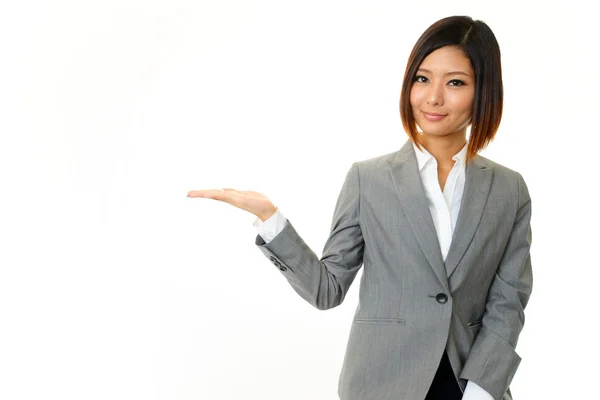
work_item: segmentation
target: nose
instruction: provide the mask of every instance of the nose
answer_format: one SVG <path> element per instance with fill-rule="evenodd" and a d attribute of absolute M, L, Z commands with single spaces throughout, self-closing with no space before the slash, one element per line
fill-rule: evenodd
<path fill-rule="evenodd" d="M 443 95 L 443 85 L 436 84 L 438 85 L 431 84 L 429 87 L 430 90 L 428 94 L 428 104 L 432 106 L 440 106 L 444 104 Z"/>

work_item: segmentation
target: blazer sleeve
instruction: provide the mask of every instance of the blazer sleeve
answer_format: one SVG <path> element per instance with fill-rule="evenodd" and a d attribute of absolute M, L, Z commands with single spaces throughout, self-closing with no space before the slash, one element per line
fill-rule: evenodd
<path fill-rule="evenodd" d="M 521 360 L 515 350 L 519 335 L 524 325 L 525 319 L 524 311 L 531 294 L 533 282 L 530 254 L 532 235 L 530 222 L 531 216 L 531 201 L 527 187 L 521 175 L 517 173 L 518 183 L 518 208 L 509 239 L 489 290 L 481 329 L 471 349 L 461 374 L 460 378 L 473 381 L 492 395 L 494 399 L 501 400 L 508 388 Z"/>
<path fill-rule="evenodd" d="M 282 231 L 275 236 L 269 243 L 265 243 L 261 236 L 257 234 L 255 243 L 263 253 L 281 272 L 295 291 L 308 302 L 318 309 L 323 310 L 335 307 L 342 303 L 352 282 L 363 263 L 364 241 L 359 221 L 360 203 L 360 192 L 358 163 L 354 162 L 348 171 L 336 204 L 332 220 L 330 234 L 324 246 L 321 259 L 307 246 L 288 219 Z"/>

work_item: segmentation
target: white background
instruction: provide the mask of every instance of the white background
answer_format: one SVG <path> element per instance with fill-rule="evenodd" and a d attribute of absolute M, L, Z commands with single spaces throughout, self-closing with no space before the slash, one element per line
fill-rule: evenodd
<path fill-rule="evenodd" d="M 599 223 L 597 189 L 598 81 L 596 20 L 585 1 L 544 2 L 418 1 L 217 1 L 150 0 L 67 1 L 3 1 L 0 10 L 0 399 L 161 399 L 336 399 L 339 373 L 358 293 L 359 275 L 343 305 L 325 312 L 316 310 L 296 294 L 279 271 L 255 246 L 254 215 L 215 200 L 186 198 L 188 190 L 227 187 L 256 190 L 269 196 L 319 256 L 328 237 L 333 209 L 344 178 L 352 162 L 396 151 L 405 141 L 398 110 L 400 86 L 409 52 L 420 34 L 436 19 L 464 13 L 491 25 L 502 49 L 505 92 L 504 116 L 497 138 L 482 154 L 522 173 L 530 189 L 532 205 L 534 289 L 517 349 L 523 360 L 510 387 L 517 400 L 596 397 L 599 348 L 597 344 Z"/>

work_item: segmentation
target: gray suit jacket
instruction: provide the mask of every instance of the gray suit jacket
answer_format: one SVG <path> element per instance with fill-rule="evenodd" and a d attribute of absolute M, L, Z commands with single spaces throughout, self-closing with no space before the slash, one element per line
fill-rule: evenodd
<path fill-rule="evenodd" d="M 408 141 L 399 151 L 351 164 L 335 207 L 330 234 L 320 258 L 308 247 L 288 220 L 283 230 L 268 244 L 257 234 L 256 245 L 278 268 L 299 295 L 318 309 L 325 310 L 341 304 L 359 269 L 364 265 L 359 292 L 359 302 L 351 328 L 337 390 L 341 400 L 424 400 L 445 348 L 462 391 L 471 379 L 498 400 L 512 400 L 509 385 L 521 360 L 515 349 L 525 319 L 524 311 L 532 290 L 532 271 L 530 259 L 531 231 L 530 224 L 531 204 L 527 186 L 519 173 L 478 155 L 467 164 L 465 188 L 457 223 L 448 254 L 444 263 L 419 173 L 412 143 Z"/>

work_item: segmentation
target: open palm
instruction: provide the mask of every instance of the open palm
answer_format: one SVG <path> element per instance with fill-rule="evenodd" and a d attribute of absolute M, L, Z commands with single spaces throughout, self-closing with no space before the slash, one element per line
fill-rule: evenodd
<path fill-rule="evenodd" d="M 187 197 L 208 198 L 228 203 L 236 207 L 249 212 L 255 215 L 263 221 L 264 221 L 274 214 L 277 209 L 268 197 L 258 192 L 252 191 L 241 191 L 231 188 L 226 188 L 222 189 L 194 190 L 188 192 Z"/>

